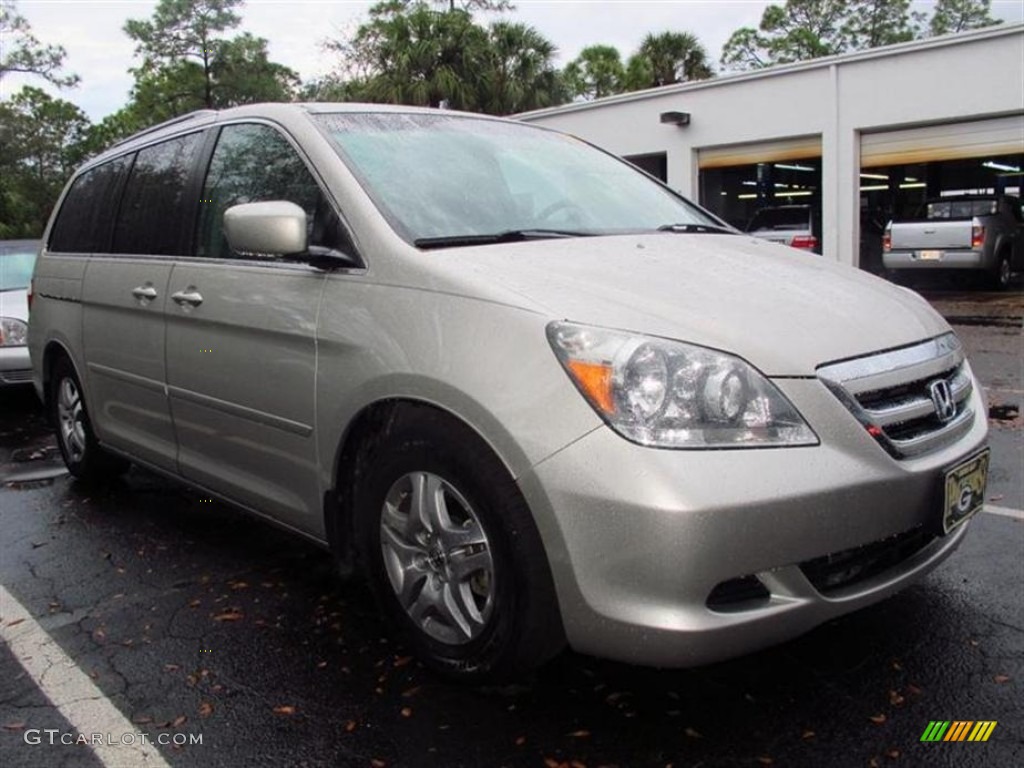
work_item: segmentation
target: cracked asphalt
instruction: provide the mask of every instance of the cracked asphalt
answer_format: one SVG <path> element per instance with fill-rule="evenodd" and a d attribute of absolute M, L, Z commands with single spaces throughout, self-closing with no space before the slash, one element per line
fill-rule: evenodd
<path fill-rule="evenodd" d="M 0 403 L 0 581 L 136 729 L 154 739 L 160 734 L 202 737 L 202 742 L 158 747 L 170 766 L 567 766 L 1024 766 L 1024 521 L 1011 516 L 979 514 L 960 550 L 926 580 L 883 603 L 834 621 L 790 643 L 740 659 L 694 670 L 651 670 L 565 653 L 525 682 L 502 688 L 463 688 L 438 680 L 389 638 L 362 583 L 337 581 L 326 553 L 238 511 L 134 468 L 122 483 L 102 491 L 83 487 L 63 474 L 50 432 L 32 393 L 4 390 Z M 988 501 L 1003 508 L 1024 509 L 1024 442 L 1019 406 L 1023 398 L 1021 295 L 969 294 L 932 290 L 926 294 L 955 324 L 991 399 L 993 459 Z M 0 643 L 0 766 L 101 766 L 87 746 L 46 743 L 45 729 L 76 734 L 4 645 Z M 930 720 L 997 720 L 998 725 L 987 743 L 920 743 Z M 25 737 L 38 728 L 42 744 L 28 744 Z"/>

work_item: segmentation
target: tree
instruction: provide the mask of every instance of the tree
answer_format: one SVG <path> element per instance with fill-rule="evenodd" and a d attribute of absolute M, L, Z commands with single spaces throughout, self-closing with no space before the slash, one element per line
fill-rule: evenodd
<path fill-rule="evenodd" d="M 845 20 L 841 28 L 842 50 L 863 50 L 893 44 L 910 41 L 920 36 L 925 14 L 910 11 L 910 0 L 852 0 Z"/>
<path fill-rule="evenodd" d="M 837 54 L 844 50 L 841 31 L 847 8 L 846 0 L 787 0 L 784 6 L 770 5 L 765 9 L 758 30 L 747 27 L 735 31 L 723 47 L 722 64 L 736 69 L 750 69 Z"/>
<path fill-rule="evenodd" d="M 557 47 L 535 29 L 522 23 L 496 22 L 488 29 L 488 44 L 485 56 L 486 64 L 480 83 L 478 106 L 484 112 L 497 115 L 506 115 L 554 105 L 566 101 L 568 96 L 560 75 L 553 62 Z"/>
<path fill-rule="evenodd" d="M 213 87 L 212 100 L 215 108 L 225 108 L 248 103 L 288 101 L 299 84 L 298 75 L 288 67 L 270 61 L 266 39 L 244 33 L 220 45 L 211 65 Z"/>
<path fill-rule="evenodd" d="M 242 0 L 160 0 L 150 20 L 128 20 L 123 31 L 137 43 L 136 54 L 142 58 L 140 66 L 132 70 L 135 80 L 128 105 L 96 126 L 90 134 L 89 146 L 98 151 L 110 142 L 167 119 L 199 109 L 220 109 L 247 103 L 290 100 L 298 84 L 298 77 L 292 70 L 269 60 L 266 40 L 246 33 L 230 38 L 222 34 L 238 25 L 241 20 L 235 10 Z"/>
<path fill-rule="evenodd" d="M 497 12 L 514 10 L 515 6 L 508 0 L 432 0 L 433 4 L 438 5 L 447 5 L 449 11 L 462 10 L 471 13 L 478 10 L 488 12 Z M 403 0 L 407 4 L 411 4 L 419 0 Z"/>
<path fill-rule="evenodd" d="M 688 81 L 706 79 L 712 76 L 713 72 L 707 60 L 707 53 L 695 35 L 687 32 L 666 32 L 658 34 L 647 34 L 636 53 L 628 61 L 625 80 L 630 90 L 662 86 Z"/>
<path fill-rule="evenodd" d="M 764 11 L 758 28 L 746 27 L 736 30 L 723 47 L 721 64 L 734 69 L 753 69 L 913 40 L 925 35 L 925 14 L 911 10 L 911 0 L 786 0 L 785 5 L 770 5 Z M 1000 23 L 989 14 L 991 0 L 938 0 L 927 30 L 933 35 L 955 32 Z"/>
<path fill-rule="evenodd" d="M 939 35 L 959 32 L 999 24 L 1001 20 L 993 18 L 990 13 L 991 5 L 991 0 L 938 0 L 930 24 L 930 31 L 932 35 Z"/>
<path fill-rule="evenodd" d="M 318 100 L 354 100 L 427 106 L 447 106 L 461 110 L 506 114 L 562 103 L 568 96 L 553 62 L 556 47 L 532 27 L 500 20 L 486 27 L 475 22 L 470 12 L 462 9 L 435 10 L 430 3 L 393 0 L 374 5 L 367 19 L 349 39 L 326 41 L 324 48 L 341 56 L 342 66 L 338 72 L 304 88 L 304 96 Z"/>
<path fill-rule="evenodd" d="M 43 46 L 34 35 L 26 19 L 18 14 L 14 0 L 0 0 L 0 79 L 9 74 L 18 73 L 37 76 L 58 87 L 72 87 L 80 81 L 77 75 L 60 75 L 58 71 L 62 68 L 66 55 L 65 49 L 60 46 Z"/>
<path fill-rule="evenodd" d="M 590 45 L 583 49 L 578 56 L 567 64 L 563 71 L 563 77 L 571 95 L 588 100 L 600 98 L 620 92 L 624 89 L 625 71 L 619 51 L 612 45 Z"/>
<path fill-rule="evenodd" d="M 470 14 L 461 10 L 437 12 L 420 2 L 408 7 L 399 2 L 381 3 L 370 10 L 370 21 L 360 27 L 351 43 L 338 44 L 338 48 L 348 47 L 357 66 L 369 74 L 360 90 L 360 97 L 373 102 L 405 104 L 436 107 L 444 103 L 456 109 L 472 109 L 476 101 L 476 79 L 484 68 L 487 37 L 485 30 L 474 23 Z"/>
<path fill-rule="evenodd" d="M 242 19 L 234 10 L 243 0 L 160 0 L 151 21 L 129 19 L 124 26 L 125 33 L 137 43 L 136 54 L 143 57 L 142 67 L 137 71 L 144 75 L 169 64 L 177 64 L 192 58 L 201 66 L 203 82 L 203 102 L 209 108 L 213 108 L 213 61 L 224 41 L 216 34 L 236 27 Z"/>
<path fill-rule="evenodd" d="M 25 86 L 8 101 L 0 105 L 0 224 L 0 238 L 37 237 L 41 234 L 52 207 L 73 170 L 84 157 L 86 136 L 89 125 L 87 117 L 76 105 L 61 99 L 55 99 L 41 89 Z"/>

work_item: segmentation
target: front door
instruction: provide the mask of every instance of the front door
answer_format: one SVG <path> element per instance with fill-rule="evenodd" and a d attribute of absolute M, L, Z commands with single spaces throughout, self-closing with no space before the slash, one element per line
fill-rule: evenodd
<path fill-rule="evenodd" d="M 311 244 L 334 245 L 324 240 L 337 231 L 336 217 L 306 165 L 288 139 L 274 127 L 258 122 L 223 126 L 212 156 L 204 184 L 195 257 L 177 260 L 170 281 L 170 298 L 166 309 L 168 394 L 179 448 L 178 461 L 182 475 L 305 532 L 320 529 L 321 496 L 315 438 L 316 320 L 326 274 L 312 267 L 232 252 L 222 233 L 223 210 L 238 203 L 288 199 L 307 210 Z"/>

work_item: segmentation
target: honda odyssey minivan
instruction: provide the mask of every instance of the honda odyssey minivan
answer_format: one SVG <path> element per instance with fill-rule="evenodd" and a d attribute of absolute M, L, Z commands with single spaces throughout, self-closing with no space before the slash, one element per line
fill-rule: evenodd
<path fill-rule="evenodd" d="M 624 162 L 572 136 L 511 121 L 436 110 L 345 104 L 271 104 L 195 113 L 141 133 L 84 164 L 69 182 L 47 228 L 33 278 L 29 340 L 36 386 L 57 426 L 60 449 L 73 476 L 91 481 L 117 476 L 131 461 L 230 502 L 330 549 L 341 571 L 364 574 L 384 609 L 427 663 L 465 681 L 508 678 L 540 664 L 567 645 L 582 652 L 648 665 L 699 665 L 787 640 L 829 619 L 880 600 L 929 572 L 957 547 L 984 498 L 988 458 L 982 395 L 956 335 L 919 296 L 859 271 L 741 233 Z"/>

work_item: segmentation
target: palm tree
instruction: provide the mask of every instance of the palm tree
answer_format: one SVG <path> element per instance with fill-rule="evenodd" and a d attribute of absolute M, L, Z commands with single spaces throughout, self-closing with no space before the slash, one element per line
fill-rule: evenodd
<path fill-rule="evenodd" d="M 619 51 L 615 47 L 606 45 L 592 45 L 583 49 L 577 58 L 568 63 L 562 73 L 566 84 L 573 96 L 589 100 L 605 97 L 622 91 L 625 72 Z"/>
<path fill-rule="evenodd" d="M 492 24 L 488 31 L 487 67 L 480 80 L 480 110 L 491 114 L 504 115 L 555 105 L 567 101 L 567 94 L 553 62 L 557 47 L 535 29 L 525 24 L 500 21 Z"/>
<path fill-rule="evenodd" d="M 696 36 L 687 32 L 665 32 L 658 34 L 647 34 L 636 53 L 630 59 L 628 69 L 628 84 L 633 89 L 656 87 L 688 81 L 711 78 L 714 74 L 708 61 L 707 53 Z"/>

